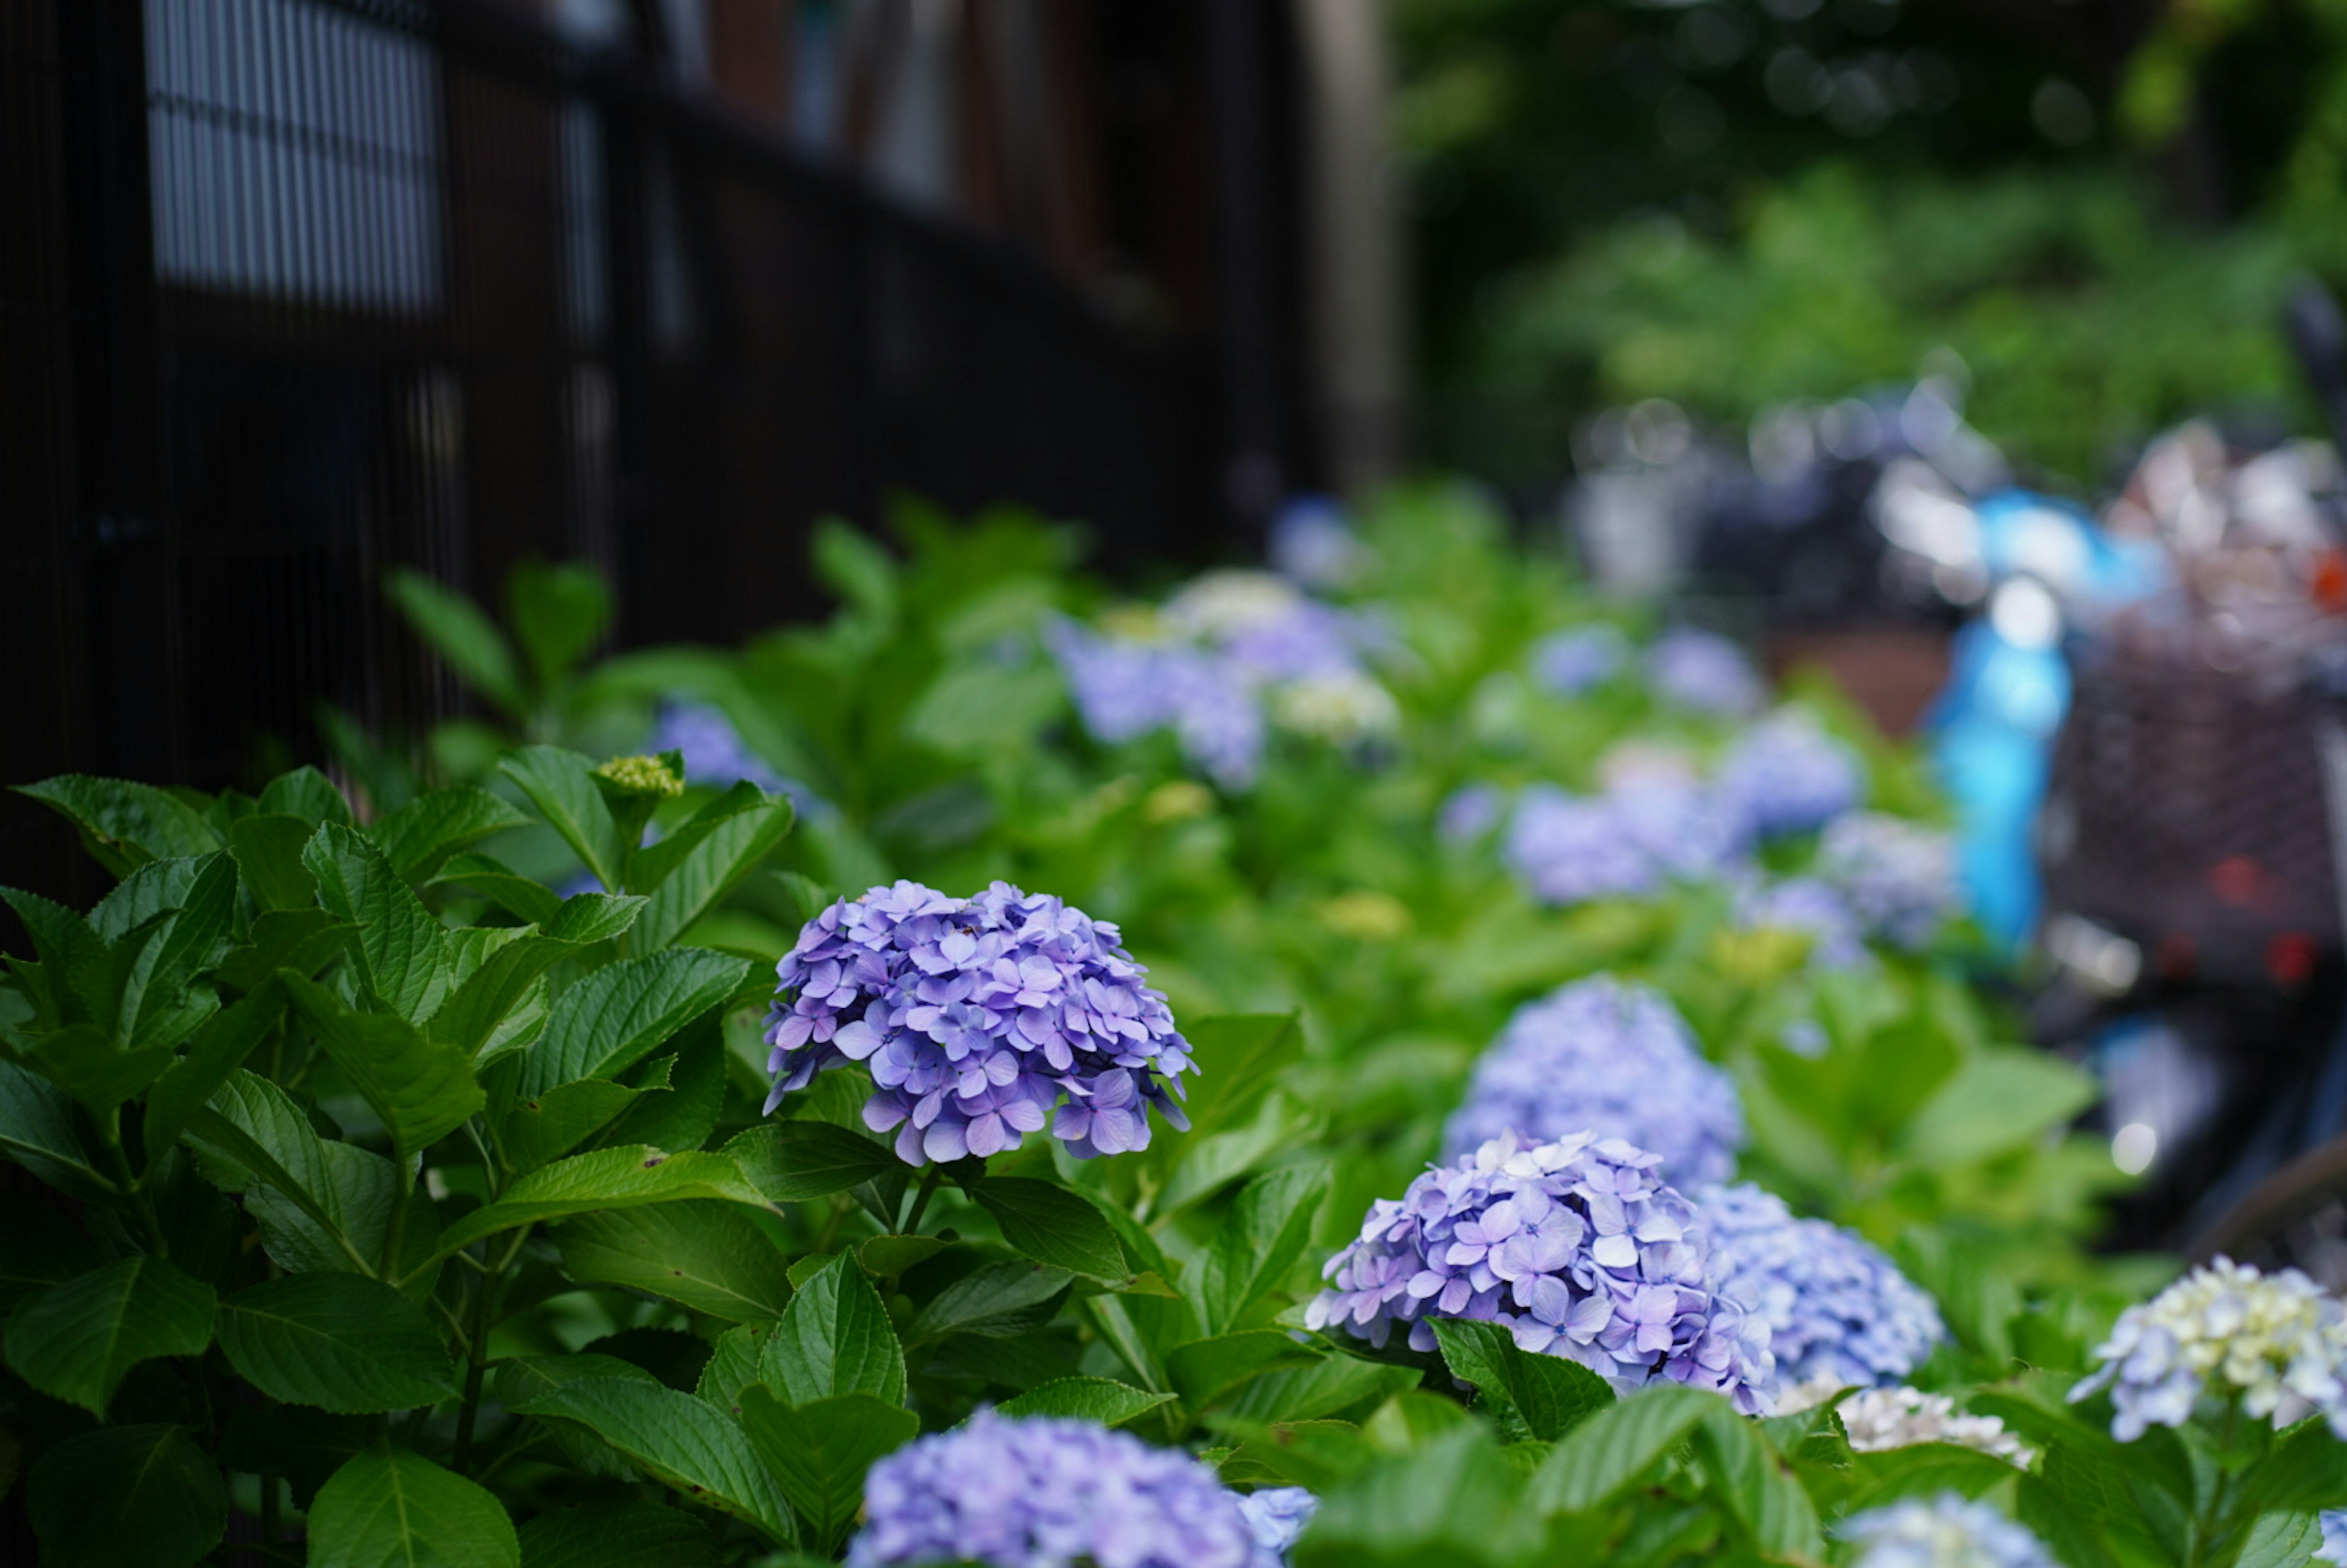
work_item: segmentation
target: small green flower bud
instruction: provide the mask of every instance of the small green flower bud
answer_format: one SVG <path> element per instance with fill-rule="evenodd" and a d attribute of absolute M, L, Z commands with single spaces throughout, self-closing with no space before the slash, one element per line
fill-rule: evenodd
<path fill-rule="evenodd" d="M 614 757 L 596 768 L 597 774 L 628 794 L 655 799 L 671 798 L 682 794 L 685 786 L 682 775 L 661 758 L 646 755 Z"/>

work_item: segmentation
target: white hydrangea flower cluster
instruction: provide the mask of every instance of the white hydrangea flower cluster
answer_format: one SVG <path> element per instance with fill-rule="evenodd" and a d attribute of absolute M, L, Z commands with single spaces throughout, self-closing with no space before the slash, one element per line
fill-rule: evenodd
<path fill-rule="evenodd" d="M 2149 1425 L 2182 1426 L 2203 1397 L 2239 1398 L 2248 1413 L 2286 1423 L 2312 1411 L 2322 1413 L 2335 1435 L 2347 1438 L 2347 1309 L 2295 1268 L 2267 1275 L 2220 1256 L 2120 1317 L 2106 1342 L 2096 1349 L 2099 1368 L 2072 1389 L 2073 1402 L 2109 1387 L 2116 1409 L 2112 1434 L 2124 1442 L 2139 1438 Z"/>
<path fill-rule="evenodd" d="M 1224 569 L 1205 571 L 1168 600 L 1163 610 L 1164 620 L 1185 635 L 1202 640 L 1220 641 L 1276 626 L 1292 612 L 1301 597 L 1292 583 L 1273 573 L 1241 569 Z"/>
<path fill-rule="evenodd" d="M 1974 1450 L 2026 1469 L 2036 1455 L 2011 1434 L 1998 1418 L 1961 1412 L 1948 1397 L 1902 1386 L 1859 1390 L 1838 1408 L 1854 1451 L 1881 1451 L 1929 1443 L 1943 1443 Z M 1798 1385 L 1794 1395 L 1809 1394 L 1816 1383 Z M 1779 1411 L 1784 1412 L 1788 1396 L 1780 1396 Z"/>
<path fill-rule="evenodd" d="M 1345 746 L 1393 733 L 1399 726 L 1401 715 L 1397 702 L 1381 684 L 1359 670 L 1331 670 L 1305 676 L 1272 692 L 1272 712 L 1280 723 L 1295 732 Z"/>

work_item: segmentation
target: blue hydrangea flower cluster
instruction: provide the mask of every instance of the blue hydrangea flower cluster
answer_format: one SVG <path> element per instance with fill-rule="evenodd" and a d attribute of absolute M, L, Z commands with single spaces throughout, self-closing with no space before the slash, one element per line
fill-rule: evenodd
<path fill-rule="evenodd" d="M 2347 1308 L 2297 1269 L 2267 1274 L 2220 1256 L 2121 1315 L 2106 1343 L 2096 1348 L 2097 1369 L 2071 1390 L 2073 1402 L 2109 1388 L 2116 1410 L 2111 1431 L 2120 1441 L 2134 1441 L 2152 1425 L 2182 1426 L 2203 1399 L 2238 1399 L 2249 1415 L 2282 1423 L 2313 1412 L 2323 1416 L 2334 1435 L 2347 1441 Z"/>
<path fill-rule="evenodd" d="M 1968 1500 L 1950 1491 L 1929 1500 L 1913 1498 L 1856 1514 L 1841 1523 L 1837 1533 L 1861 1547 L 1852 1568 L 2057 1568 L 2054 1559 L 2034 1534 L 1985 1502 Z"/>
<path fill-rule="evenodd" d="M 1046 629 L 1046 641 L 1069 685 L 1086 732 L 1105 743 L 1121 744 L 1162 729 L 1173 729 L 1190 764 L 1227 789 L 1248 788 L 1258 773 L 1267 729 L 1261 705 L 1242 672 L 1227 661 L 1187 646 L 1105 638 L 1063 620 Z"/>
<path fill-rule="evenodd" d="M 1655 891 L 1664 882 L 1663 869 L 1646 850 L 1624 833 L 1608 798 L 1576 797 L 1553 785 L 1536 784 L 1523 791 L 1507 827 L 1501 857 L 1540 901 L 1564 907 L 1606 897 L 1640 897 Z"/>
<path fill-rule="evenodd" d="M 1518 1010 L 1475 1067 L 1465 1102 L 1448 1125 L 1445 1146 L 1453 1157 L 1509 1131 L 1534 1143 L 1583 1132 L 1620 1139 L 1662 1156 L 1662 1176 L 1685 1188 L 1727 1181 L 1747 1135 L 1740 1102 L 1731 1078 L 1703 1057 L 1690 1030 L 1668 1000 L 1649 988 L 1599 976 L 1571 983 Z"/>
<path fill-rule="evenodd" d="M 2313 1554 L 2318 1560 L 2347 1565 L 2347 1511 L 2324 1511 L 2317 1516 L 2322 1542 Z"/>
<path fill-rule="evenodd" d="M 873 1466 L 865 1483 L 865 1524 L 846 1555 L 850 1568 L 876 1568 L 972 1563 L 994 1568 L 1268 1568 L 1238 1498 L 1202 1461 L 1177 1450 L 1156 1448 L 1130 1434 L 1076 1419 L 1009 1418 L 987 1409 L 952 1430 L 918 1439 Z"/>
<path fill-rule="evenodd" d="M 1725 716 L 1743 716 L 1758 712 L 1767 702 L 1767 687 L 1741 649 L 1727 639 L 1697 629 L 1680 627 L 1665 633 L 1647 652 L 1646 675 L 1650 687 L 1662 699 L 1677 706 Z"/>
<path fill-rule="evenodd" d="M 1863 927 L 1847 900 L 1836 888 L 1815 877 L 1794 877 L 1772 883 L 1754 883 L 1737 897 L 1735 922 L 1743 929 L 1773 929 L 1803 934 L 1811 938 L 1809 961 L 1813 969 L 1840 970 L 1865 968 L 1875 961 L 1865 942 Z"/>
<path fill-rule="evenodd" d="M 1712 1284 L 1696 1206 L 1660 1178 L 1661 1157 L 1621 1141 L 1585 1133 L 1537 1144 L 1506 1134 L 1415 1179 L 1401 1198 L 1375 1201 L 1356 1240 L 1331 1258 L 1322 1271 L 1328 1284 L 1306 1310 L 1307 1328 L 1337 1328 L 1382 1348 L 1399 1326 L 1414 1350 L 1436 1348 L 1430 1319 L 1442 1316 L 1502 1324 L 1523 1350 L 1574 1359 L 1624 1391 L 1662 1378 L 1721 1393 L 1747 1415 L 1772 1410 L 1777 1380 L 1763 1322 Z"/>
<path fill-rule="evenodd" d="M 1855 807 L 1863 796 L 1865 780 L 1858 757 L 1848 745 L 1825 733 L 1814 721 L 1794 711 L 1784 711 L 1745 730 L 1731 744 L 1717 774 L 1717 786 L 1758 838 L 1812 832 Z"/>
<path fill-rule="evenodd" d="M 1885 1255 L 1855 1234 L 1825 1221 L 1794 1216 L 1779 1198 L 1752 1184 L 1706 1188 L 1696 1195 L 1699 1221 L 1710 1244 L 1712 1274 L 1718 1288 L 1766 1322 L 1779 1376 L 1789 1385 L 1815 1381 L 1840 1387 L 1875 1387 L 1899 1382 L 1924 1360 L 1946 1333 L 1932 1299 L 1906 1278 Z"/>
<path fill-rule="evenodd" d="M 1658 777 L 1614 788 L 1605 797 L 1623 833 L 1673 878 L 1703 882 L 1731 874 L 1743 865 L 1750 845 L 1740 810 L 1718 790 L 1690 782 L 1676 784 Z"/>
<path fill-rule="evenodd" d="M 1197 1071 L 1162 994 L 1142 983 L 1144 970 L 1121 946 L 1119 928 L 1052 898 L 998 882 L 974 898 L 956 899 L 914 882 L 902 881 L 833 905 L 807 925 L 777 967 L 779 989 L 764 1030 L 776 1079 L 766 1110 L 828 1068 L 866 1062 L 876 1088 L 864 1108 L 865 1122 L 877 1132 L 897 1131 L 897 1155 L 912 1165 L 1009 1150 L 1046 1124 L 1079 1158 L 1143 1149 L 1150 1143 L 1152 1106 L 1179 1129 L 1189 1124 L 1176 1101 L 1182 1073 Z"/>
<path fill-rule="evenodd" d="M 1631 648 L 1625 636 L 1612 624 L 1600 622 L 1558 631 L 1542 639 L 1531 651 L 1530 668 L 1533 681 L 1546 691 L 1560 696 L 1578 696 L 1614 679 L 1628 661 Z"/>
<path fill-rule="evenodd" d="M 1911 950 L 1928 946 L 1940 927 L 1962 907 L 1952 839 L 1949 834 L 1881 813 L 1857 812 L 1837 819 L 1825 829 L 1814 870 L 1817 876 L 1840 892 L 1870 936 Z"/>
<path fill-rule="evenodd" d="M 1746 847 L 1739 819 L 1717 794 L 1695 784 L 1652 781 L 1597 796 L 1576 796 L 1551 785 L 1534 785 L 1522 792 L 1502 845 L 1503 858 L 1539 900 L 1566 907 L 1599 898 L 1645 896 L 1658 890 L 1666 880 L 1701 881 L 1724 875 L 1738 865 Z"/>
<path fill-rule="evenodd" d="M 1254 1538 L 1256 1553 L 1255 1568 L 1282 1568 L 1286 1555 L 1318 1510 L 1319 1499 L 1307 1489 L 1292 1486 L 1265 1489 L 1240 1496 L 1238 1505 Z"/>

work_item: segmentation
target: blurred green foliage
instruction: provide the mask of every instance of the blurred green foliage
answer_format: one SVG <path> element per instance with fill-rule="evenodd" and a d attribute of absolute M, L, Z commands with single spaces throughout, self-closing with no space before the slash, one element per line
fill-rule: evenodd
<path fill-rule="evenodd" d="M 2347 282 L 2347 5 L 2255 0 L 2111 0 L 2111 4 L 1960 5 L 1883 0 L 1402 0 L 1394 15 L 1401 77 L 1394 129 L 1418 213 L 1424 378 L 1435 456 L 1519 485 L 1561 474 L 1573 419 L 1608 403 L 1662 395 L 1731 424 L 1784 398 L 1830 398 L 1916 374 L 1935 349 L 1952 349 L 1971 373 L 1974 422 L 2016 457 L 2074 482 L 2092 482 L 2127 445 L 2193 409 L 2244 410 L 2302 423 L 2311 415 L 2275 325 L 2283 292 L 2300 272 Z"/>
<path fill-rule="evenodd" d="M 2292 394 L 2294 370 L 2274 322 L 2285 288 L 2311 260 L 2347 257 L 2347 231 L 2273 222 L 2202 236 L 2157 216 L 2125 178 L 2094 169 L 2004 174 L 1973 180 L 1887 179 L 1854 162 L 1836 160 L 1755 198 L 1737 235 L 1713 240 L 1666 216 L 1628 220 L 1520 282 L 1476 368 L 1482 385 L 1529 400 L 1670 398 L 1718 419 L 1739 420 L 1775 402 L 1830 396 L 1914 375 L 1938 350 L 1953 350 L 1971 382 L 1967 411 L 1975 425 L 2014 457 L 2080 481 L 2096 478 L 2123 446 L 2209 405 L 2271 404 Z"/>

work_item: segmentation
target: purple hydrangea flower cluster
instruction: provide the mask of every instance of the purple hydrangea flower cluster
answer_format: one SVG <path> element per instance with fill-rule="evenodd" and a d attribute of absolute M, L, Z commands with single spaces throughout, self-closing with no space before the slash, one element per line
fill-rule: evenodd
<path fill-rule="evenodd" d="M 2055 1560 L 2030 1530 L 2005 1517 L 1988 1502 L 1968 1500 L 1956 1491 L 1946 1491 L 1930 1500 L 1915 1497 L 1852 1515 L 1836 1532 L 1860 1546 L 1853 1568 L 2057 1568 Z"/>
<path fill-rule="evenodd" d="M 1322 1271 L 1329 1286 L 1307 1307 L 1307 1328 L 1337 1328 L 1382 1347 L 1399 1325 L 1414 1350 L 1435 1348 L 1430 1318 L 1444 1317 L 1501 1323 L 1526 1352 L 1553 1354 L 1587 1366 L 1622 1391 L 1662 1378 L 1721 1393 L 1749 1415 L 1772 1409 L 1777 1382 L 1764 1324 L 1709 1282 L 1705 1242 L 1695 1206 L 1660 1177 L 1661 1157 L 1618 1140 L 1583 1132 L 1553 1143 L 1530 1143 L 1509 1132 L 1416 1178 L 1401 1198 L 1375 1201 L 1356 1241 L 1333 1256 Z"/>
<path fill-rule="evenodd" d="M 1502 846 L 1503 858 L 1542 902 L 1563 906 L 1607 897 L 1643 896 L 1657 890 L 1666 879 L 1702 880 L 1724 874 L 1737 865 L 1746 847 L 1738 817 L 1717 794 L 1697 785 L 1655 782 L 1592 797 L 1574 796 L 1552 785 L 1535 785 L 1522 793 Z"/>
<path fill-rule="evenodd" d="M 1059 1419 L 1012 1419 L 984 1409 L 958 1428 L 917 1440 L 873 1466 L 866 1480 L 865 1524 L 846 1559 L 851 1568 L 873 1568 L 973 1563 L 994 1568 L 1266 1568 L 1239 1498 L 1197 1459 L 1087 1421 Z"/>
<path fill-rule="evenodd" d="M 1283 1568 L 1286 1555 L 1318 1510 L 1319 1499 L 1307 1489 L 1292 1486 L 1263 1489 L 1239 1497 L 1239 1507 L 1254 1538 L 1257 1556 L 1253 1568 Z"/>
<path fill-rule="evenodd" d="M 1795 1217 L 1780 1199 L 1752 1184 L 1706 1188 L 1696 1195 L 1699 1221 L 1710 1243 L 1712 1274 L 1719 1288 L 1766 1322 L 1778 1373 L 1789 1384 L 1822 1379 L 1840 1387 L 1875 1387 L 1899 1382 L 1929 1356 L 1946 1333 L 1932 1299 L 1906 1278 L 1885 1255 L 1855 1234 L 1823 1220 Z"/>
<path fill-rule="evenodd" d="M 1923 948 L 1961 907 L 1953 841 L 1949 834 L 1881 813 L 1862 812 L 1846 815 L 1829 825 L 1820 842 L 1815 874 L 1840 892 L 1870 935 L 1911 950 Z"/>
<path fill-rule="evenodd" d="M 1747 1134 L 1740 1101 L 1731 1079 L 1702 1056 L 1690 1030 L 1668 1000 L 1649 988 L 1599 976 L 1572 983 L 1519 1009 L 1474 1070 L 1465 1103 L 1448 1123 L 1445 1147 L 1454 1155 L 1512 1130 L 1528 1141 L 1545 1141 L 1584 1131 L 1621 1140 L 1661 1155 L 1663 1175 L 1686 1188 L 1729 1180 Z"/>
<path fill-rule="evenodd" d="M 1741 649 L 1724 636 L 1682 626 L 1665 633 L 1648 651 L 1646 666 L 1647 682 L 1658 696 L 1677 706 L 1727 716 L 1743 716 L 1758 712 L 1767 702 L 1767 687 Z"/>
<path fill-rule="evenodd" d="M 1874 961 L 1858 917 L 1841 893 L 1825 882 L 1812 877 L 1799 877 L 1751 886 L 1739 897 L 1735 913 L 1736 923 L 1744 929 L 1778 929 L 1810 937 L 1809 965 L 1819 970 L 1842 970 L 1866 968 Z"/>
<path fill-rule="evenodd" d="M 863 1117 L 876 1132 L 897 1131 L 897 1153 L 909 1164 L 996 1153 L 1046 1125 L 1081 1158 L 1146 1148 L 1153 1105 L 1177 1129 L 1189 1124 L 1176 1102 L 1182 1072 L 1197 1071 L 1161 993 L 1143 984 L 1143 968 L 1121 947 L 1119 929 L 1048 896 L 1030 896 L 1000 881 L 975 897 L 958 900 L 908 880 L 835 904 L 809 923 L 777 967 L 779 989 L 764 1030 L 776 1079 L 766 1110 L 828 1068 L 867 1062 L 876 1086 Z"/>
<path fill-rule="evenodd" d="M 1809 717 L 1787 710 L 1747 729 L 1729 747 L 1717 776 L 1717 788 L 1732 803 L 1756 835 L 1768 837 L 1814 831 L 1856 806 L 1863 796 L 1865 781 L 1859 759 L 1848 745 L 1827 733 Z"/>
<path fill-rule="evenodd" d="M 1266 723 L 1261 703 L 1245 672 L 1228 659 L 1194 647 L 1105 638 L 1063 620 L 1047 629 L 1045 639 L 1068 683 L 1085 729 L 1103 743 L 1121 744 L 1161 729 L 1173 729 L 1191 764 L 1227 789 L 1244 789 L 1255 782 L 1266 742 Z"/>
<path fill-rule="evenodd" d="M 1577 696 L 1612 680 L 1627 662 L 1631 647 L 1621 630 L 1609 623 L 1599 622 L 1552 633 L 1532 646 L 1529 666 L 1535 683 L 1559 696 Z"/>

